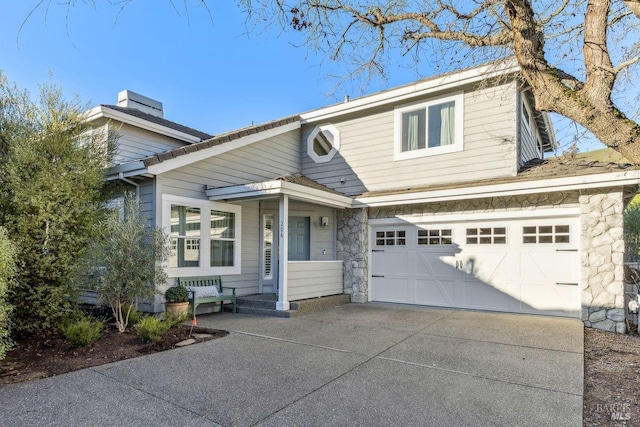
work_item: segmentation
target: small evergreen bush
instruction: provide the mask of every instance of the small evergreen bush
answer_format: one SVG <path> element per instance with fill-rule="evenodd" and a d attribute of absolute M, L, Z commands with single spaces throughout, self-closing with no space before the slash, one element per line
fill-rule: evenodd
<path fill-rule="evenodd" d="M 167 313 L 166 312 L 165 322 L 169 324 L 171 328 L 179 325 L 186 321 L 189 317 L 189 313 L 184 313 L 179 315 L 175 315 Z"/>
<path fill-rule="evenodd" d="M 163 321 L 157 318 L 150 316 L 146 316 L 141 319 L 136 326 L 137 333 L 144 341 L 149 342 L 154 342 L 159 341 L 163 334 L 172 327 L 170 322 Z"/>
<path fill-rule="evenodd" d="M 129 318 L 129 323 L 133 325 L 135 325 L 139 323 L 143 316 L 143 312 L 136 307 L 132 306 L 130 311 Z"/>
<path fill-rule="evenodd" d="M 74 347 L 84 347 L 98 340 L 102 335 L 104 328 L 104 322 L 93 318 L 89 316 L 82 316 L 77 320 L 71 320 L 61 327 L 61 331 L 64 335 L 67 341 Z"/>
<path fill-rule="evenodd" d="M 171 303 L 177 303 L 186 302 L 189 300 L 189 296 L 188 291 L 185 286 L 179 285 L 170 287 L 166 290 L 164 295 L 166 302 Z"/>

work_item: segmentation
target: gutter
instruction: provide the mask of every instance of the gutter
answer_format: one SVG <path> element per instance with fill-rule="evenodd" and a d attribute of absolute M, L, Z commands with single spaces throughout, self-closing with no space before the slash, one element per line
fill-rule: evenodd
<path fill-rule="evenodd" d="M 139 198 L 140 190 L 140 185 L 137 183 L 129 179 L 124 177 L 124 173 L 120 172 L 118 175 L 118 179 L 119 179 L 124 182 L 135 187 L 135 190 L 136 198 Z"/>

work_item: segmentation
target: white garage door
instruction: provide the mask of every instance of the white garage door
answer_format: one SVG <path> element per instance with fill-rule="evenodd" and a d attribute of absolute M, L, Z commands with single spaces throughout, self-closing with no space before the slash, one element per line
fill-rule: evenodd
<path fill-rule="evenodd" d="M 579 317 L 580 313 L 578 244 L 579 222 L 576 217 L 467 222 L 408 225 L 373 225 L 371 232 L 372 263 L 371 296 L 372 301 L 380 301 L 451 307 Z"/>

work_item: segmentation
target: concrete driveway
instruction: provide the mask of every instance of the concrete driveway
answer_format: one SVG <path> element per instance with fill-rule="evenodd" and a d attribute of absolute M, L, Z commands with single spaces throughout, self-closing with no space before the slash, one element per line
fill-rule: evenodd
<path fill-rule="evenodd" d="M 198 325 L 230 330 L 230 336 L 213 341 L 37 381 L 0 388 L 0 425 L 22 426 L 43 425 L 216 425 L 303 426 L 326 425 L 541 426 L 582 425 L 583 361 L 583 329 L 580 320 L 532 316 L 445 310 L 387 304 L 351 304 L 295 318 L 287 319 L 226 314 L 199 316 Z"/>

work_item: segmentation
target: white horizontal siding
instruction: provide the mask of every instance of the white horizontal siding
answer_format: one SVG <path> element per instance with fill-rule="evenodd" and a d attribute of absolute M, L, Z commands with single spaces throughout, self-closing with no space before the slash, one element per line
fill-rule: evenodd
<path fill-rule="evenodd" d="M 339 129 L 341 136 L 341 149 L 329 163 L 317 164 L 306 154 L 306 138 L 314 126 L 305 126 L 301 144 L 303 149 L 302 174 L 323 184 L 349 195 L 356 195 L 364 192 L 415 187 L 515 175 L 517 166 L 516 151 L 516 86 L 512 82 L 495 87 L 490 87 L 464 92 L 464 151 L 401 161 L 393 160 L 394 138 L 394 114 L 393 107 L 363 116 L 349 118 L 333 124 Z"/>
<path fill-rule="evenodd" d="M 290 301 L 294 301 L 309 298 L 339 294 L 343 293 L 343 261 L 290 261 L 288 264 L 288 297 Z"/>

